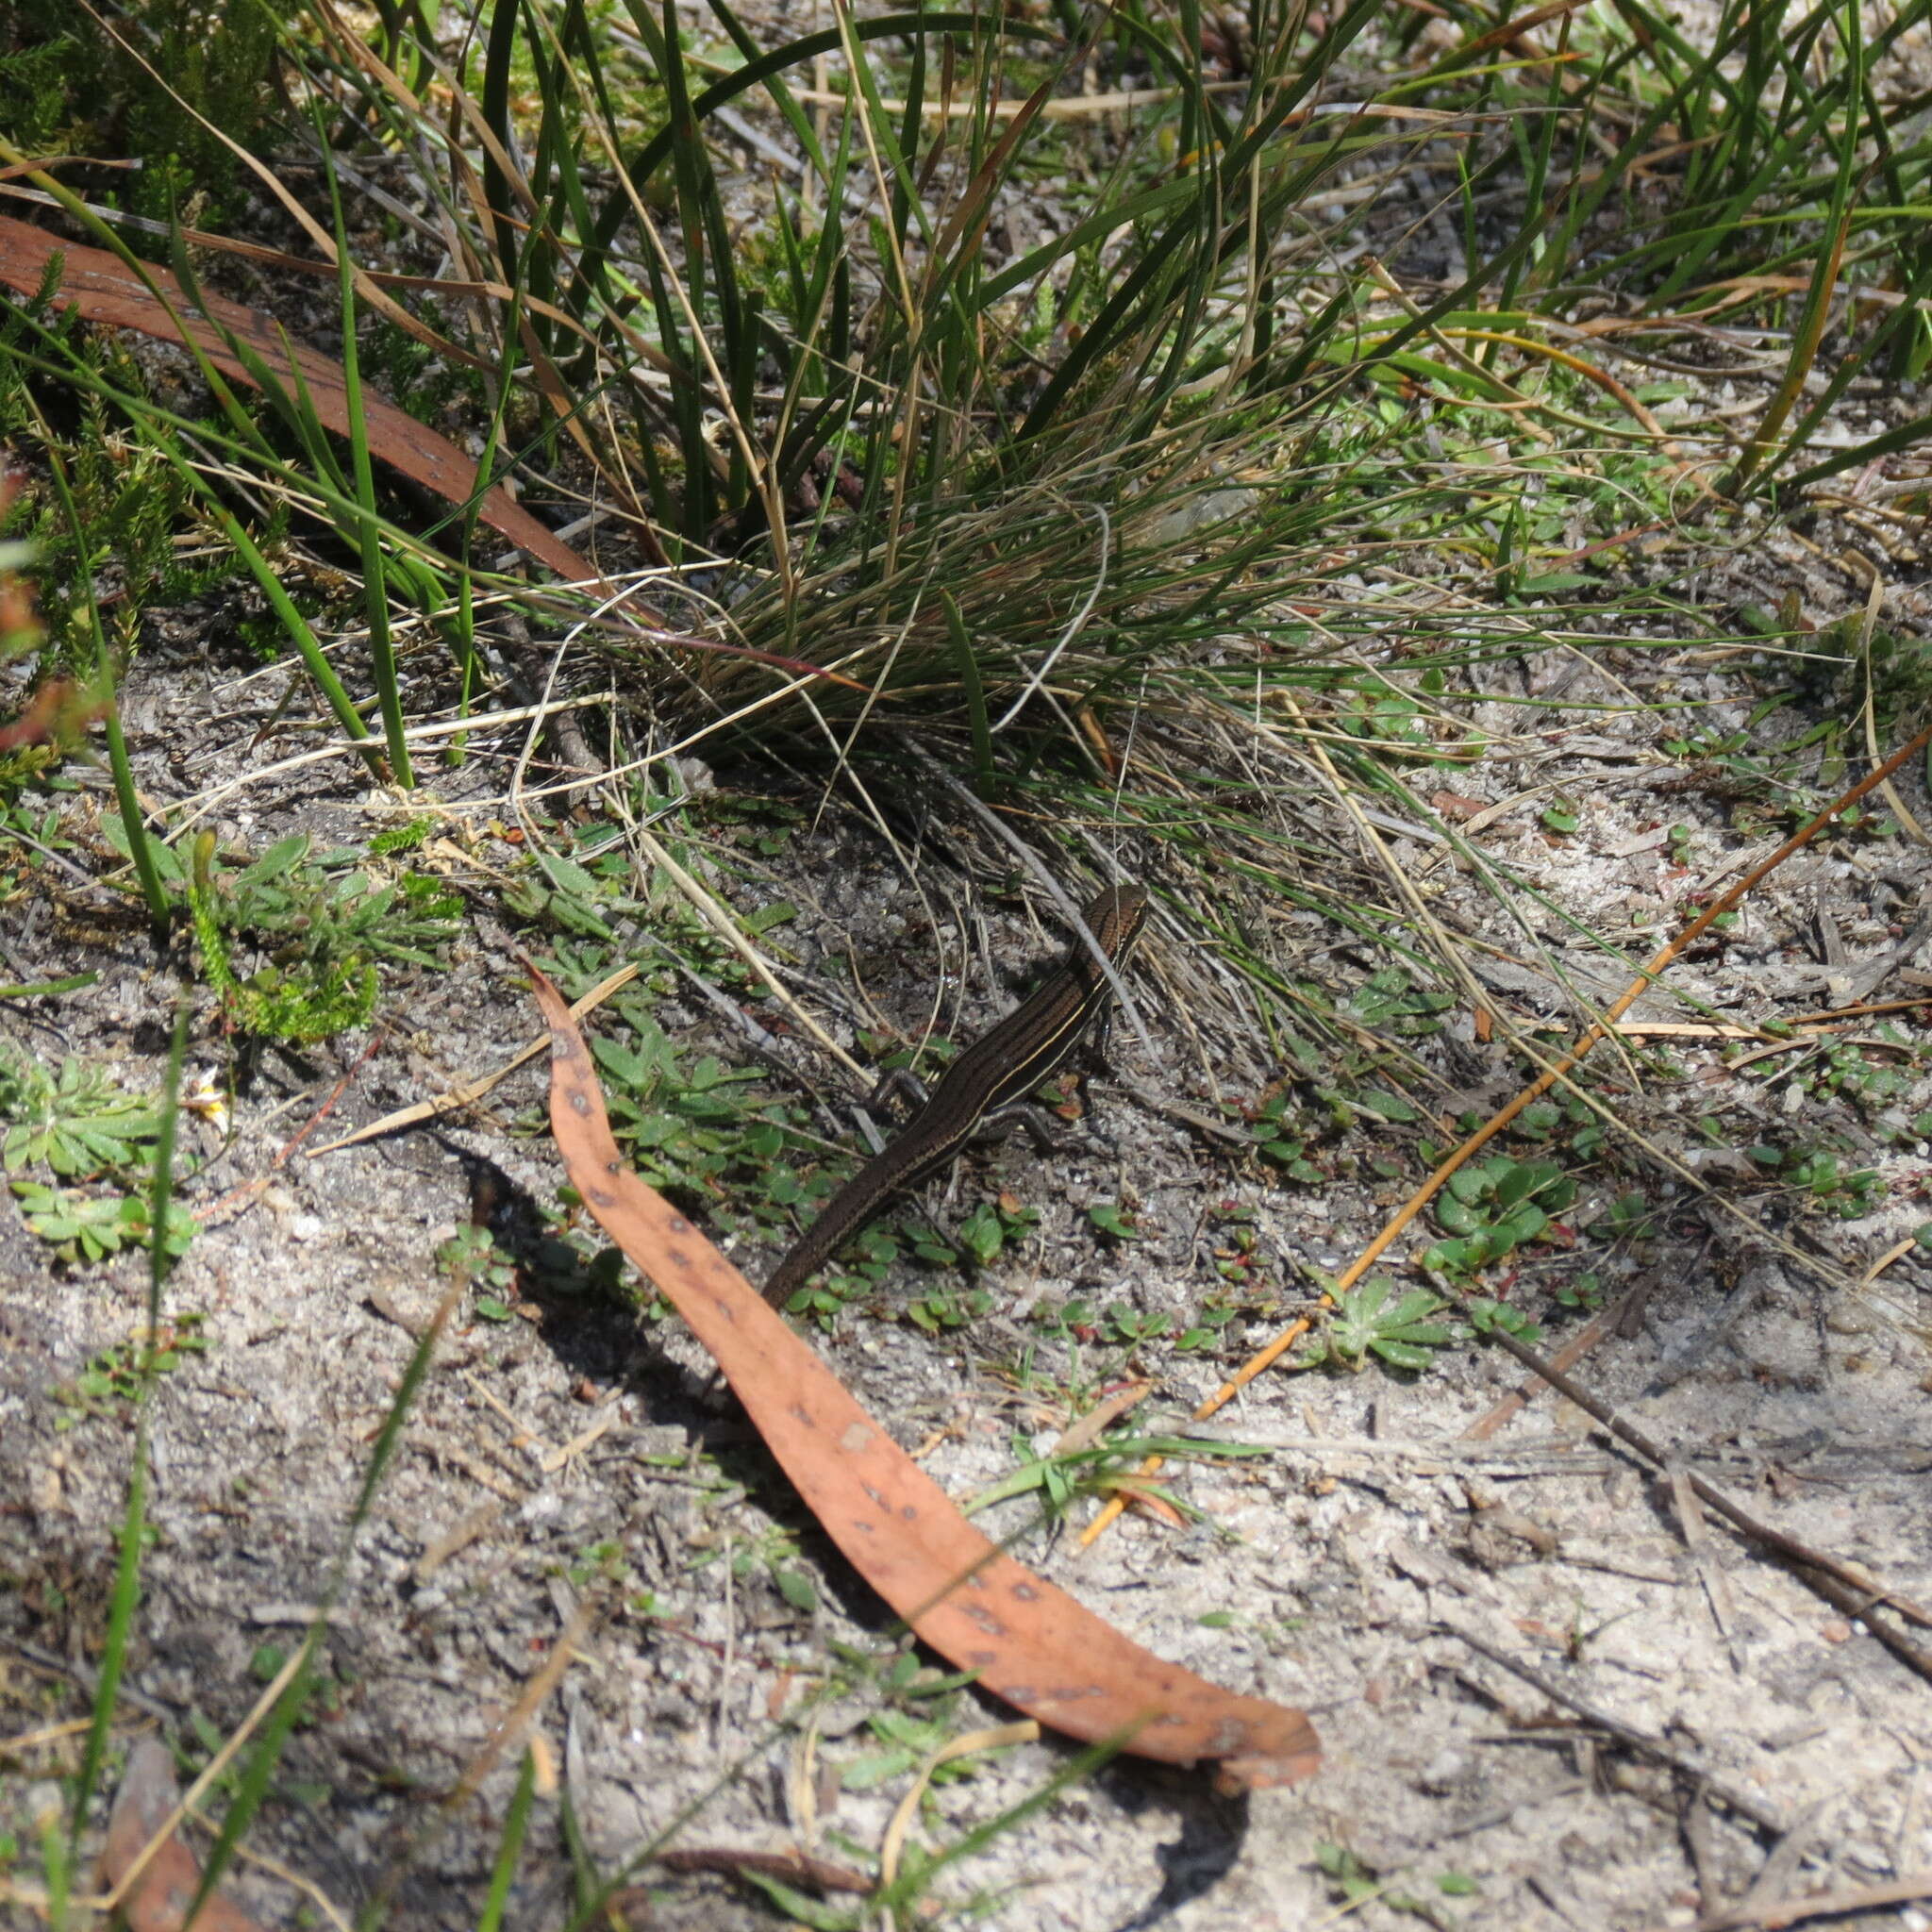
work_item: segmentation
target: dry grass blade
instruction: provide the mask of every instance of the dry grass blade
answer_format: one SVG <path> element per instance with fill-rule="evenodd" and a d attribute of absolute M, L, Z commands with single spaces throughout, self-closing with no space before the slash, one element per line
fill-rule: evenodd
<path fill-rule="evenodd" d="M 906 1841 L 918 1818 L 935 1772 L 947 1763 L 1036 1740 L 1041 1727 L 1031 1720 L 976 1730 L 953 1739 L 928 1754 L 893 1813 L 881 1844 L 879 1858 L 881 1886 L 891 1887 L 897 1881 Z"/>
<path fill-rule="evenodd" d="M 196 1894 L 201 1875 L 199 1865 L 176 1830 L 188 1806 L 177 1799 L 171 1755 L 164 1743 L 144 1738 L 132 1749 L 112 1812 L 100 1862 L 100 1875 L 130 1932 L 189 1932 L 186 1906 Z M 208 1898 L 192 1919 L 192 1932 L 261 1932 L 257 1920 L 219 1890 Z"/>
<path fill-rule="evenodd" d="M 1932 725 L 1928 725 L 1889 758 L 1841 794 L 1709 904 L 1648 961 L 1641 973 L 1573 1046 L 1447 1157 L 1385 1224 L 1372 1241 L 1336 1279 L 1334 1292 L 1341 1293 L 1358 1283 L 1456 1173 L 1577 1066 L 1597 1043 L 1610 1037 L 1617 1022 L 1652 986 L 1674 958 L 1822 830 L 1932 743 Z M 1192 1412 L 1194 1421 L 1207 1420 L 1292 1347 L 1310 1328 L 1307 1318 L 1297 1318 L 1258 1351 Z M 1082 1547 L 1090 1546 L 1128 1506 L 1117 1498 L 1109 1502 L 1081 1534 Z M 1150 1475 L 1160 1467 L 1159 1457 L 1148 1457 L 1139 1473 Z"/>
<path fill-rule="evenodd" d="M 468 1108 L 521 1068 L 541 1058 L 550 1043 L 547 1032 L 531 1041 L 512 1058 L 494 1070 L 463 1082 L 446 1093 L 396 1109 L 345 1136 L 308 1150 L 310 1158 L 340 1150 Z M 621 968 L 572 1004 L 569 1009 L 573 1018 L 581 1018 L 638 977 L 640 970 L 635 964 Z"/>
<path fill-rule="evenodd" d="M 175 1834 L 185 1818 L 225 1771 L 250 1737 L 270 1714 L 307 1659 L 299 1650 L 286 1661 L 261 1693 L 245 1720 L 225 1741 L 184 1795 L 175 1800 L 171 1762 L 167 1765 L 165 1786 L 152 1776 L 136 1786 L 111 1874 L 105 1875 L 108 1890 L 103 1908 L 112 1912 L 145 1890 L 146 1875 L 154 1860 L 162 1859 L 175 1879 L 195 1865 Z M 188 1897 L 193 1897 L 200 1873 L 188 1879 Z M 174 1885 L 171 1879 L 166 1896 L 173 1897 Z M 179 1900 L 172 1907 L 179 1918 Z"/>

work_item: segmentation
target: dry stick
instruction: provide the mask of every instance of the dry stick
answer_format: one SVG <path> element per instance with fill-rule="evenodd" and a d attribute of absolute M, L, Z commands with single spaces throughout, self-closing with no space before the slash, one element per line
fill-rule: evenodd
<path fill-rule="evenodd" d="M 1641 1293 L 1647 1293 L 1650 1283 L 1641 1281 L 1614 1305 L 1598 1313 L 1554 1358 L 1556 1368 L 1568 1371 L 1614 1327 L 1620 1325 L 1626 1312 Z M 1463 1431 L 1460 1440 L 1467 1441 L 1486 1441 L 1541 1392 L 1533 1381 L 1513 1390 L 1475 1423 Z"/>
<path fill-rule="evenodd" d="M 1792 1015 L 1786 1024 L 1794 1027 L 1816 1024 L 1821 1032 L 1836 1030 L 1844 1023 L 1858 1017 L 1909 1010 L 1932 1004 L 1932 991 L 1913 997 L 1863 1003 L 1840 1008 Z"/>
<path fill-rule="evenodd" d="M 1846 1617 L 1861 1622 L 1872 1636 L 1923 1680 L 1932 1685 L 1932 1653 L 1916 1644 L 1874 1611 L 1879 1601 L 1902 1607 L 1894 1596 L 1847 1585 L 1824 1569 L 1816 1569 L 1793 1558 L 1793 1573 L 1810 1591 Z"/>
<path fill-rule="evenodd" d="M 1766 1830 L 1781 1836 L 1787 1829 L 1787 1820 L 1759 1801 L 1715 1777 L 1697 1760 L 1621 1721 L 1563 1689 L 1547 1675 L 1455 1623 L 1441 1622 L 1439 1627 L 1474 1651 L 1523 1679 L 1560 1707 L 1567 1708 L 1630 1749 L 1694 1780 L 1731 1810 Z"/>
<path fill-rule="evenodd" d="M 1859 1566 L 1834 1557 L 1759 1521 L 1705 1478 L 1687 1469 L 1682 1478 L 1698 1498 L 1766 1551 L 1784 1558 L 1803 1584 L 1847 1615 L 1863 1620 L 1874 1636 L 1918 1674 L 1932 1683 L 1932 1657 L 1872 1613 L 1882 1604 L 1921 1628 L 1932 1628 L 1932 1611 L 1885 1585 Z M 1507 1331 L 1496 1328 L 1490 1337 L 1611 1433 L 1667 1474 L 1672 1473 L 1666 1451 L 1650 1437 Z"/>
<path fill-rule="evenodd" d="M 1790 1896 L 1757 1907 L 1727 1907 L 1697 1920 L 1688 1932 L 1751 1932 L 1751 1928 L 1764 1928 L 1764 1932 L 1776 1932 L 1807 1920 L 1840 1916 L 1932 1897 L 1932 1871 L 1918 1871 L 1894 1881 L 1864 1887 L 1851 1887 L 1807 1895 Z"/>
<path fill-rule="evenodd" d="M 1932 1611 L 1881 1586 L 1863 1567 L 1840 1560 L 1758 1521 L 1705 1478 L 1687 1469 L 1684 1477 L 1699 1498 L 1754 1540 L 1789 1559 L 1834 1576 L 1877 1602 L 1887 1602 L 1920 1627 L 1932 1628 Z M 1659 1469 L 1668 1471 L 1672 1457 L 1657 1441 L 1507 1330 L 1496 1326 L 1490 1337 L 1619 1440 L 1632 1447 Z"/>
<path fill-rule="evenodd" d="M 537 1037 L 499 1068 L 463 1082 L 448 1092 L 395 1110 L 338 1140 L 310 1149 L 307 1158 L 312 1159 L 413 1124 L 467 1108 L 523 1066 L 547 1053 L 550 1045 L 547 1032 Z M 634 963 L 619 969 L 572 1005 L 570 1013 L 578 1019 L 640 975 L 641 968 Z"/>
<path fill-rule="evenodd" d="M 1877 787 L 1932 741 L 1932 725 L 1928 725 L 1886 761 L 1834 801 L 1740 879 L 1654 956 L 1612 1006 L 1581 1035 L 1574 1049 L 1549 1067 L 1437 1167 L 1421 1187 L 1389 1221 L 1354 1263 L 1336 1280 L 1333 1295 L 1347 1291 L 1386 1252 L 1450 1177 L 1519 1115 L 1571 1073 L 1683 951 L 1827 824 Z M 1207 1420 L 1288 1351 L 1310 1326 L 1307 1317 L 1298 1317 L 1244 1364 L 1192 1413 L 1195 1421 Z M 1090 1546 L 1128 1506 L 1118 1497 L 1109 1501 L 1080 1537 L 1081 1547 Z M 1162 1466 L 1159 1457 L 1149 1457 L 1138 1473 L 1149 1475 Z"/>

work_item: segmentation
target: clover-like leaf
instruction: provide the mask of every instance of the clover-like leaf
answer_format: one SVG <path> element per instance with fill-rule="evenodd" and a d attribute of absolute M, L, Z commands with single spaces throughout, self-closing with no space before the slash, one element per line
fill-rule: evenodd
<path fill-rule="evenodd" d="M 1427 1290 L 1411 1290 L 1391 1302 L 1393 1284 L 1378 1276 L 1340 1298 L 1326 1326 L 1322 1350 L 1312 1360 L 1328 1359 L 1357 1370 L 1371 1353 L 1392 1366 L 1413 1372 L 1428 1367 L 1431 1351 L 1457 1340 L 1457 1329 L 1428 1319 L 1447 1306 L 1443 1298 Z"/>

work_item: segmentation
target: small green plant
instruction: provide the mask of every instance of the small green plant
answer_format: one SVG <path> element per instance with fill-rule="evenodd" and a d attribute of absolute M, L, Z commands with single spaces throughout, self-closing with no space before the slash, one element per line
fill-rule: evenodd
<path fill-rule="evenodd" d="M 1210 1353 L 1222 1346 L 1227 1327 L 1239 1317 L 1237 1308 L 1217 1296 L 1210 1295 L 1194 1312 L 1191 1322 L 1174 1340 L 1175 1350 L 1188 1353 Z"/>
<path fill-rule="evenodd" d="M 1932 658 L 1924 641 L 1897 634 L 1874 625 L 1867 641 L 1862 615 L 1854 613 L 1825 625 L 1806 638 L 1804 655 L 1780 660 L 1810 694 L 1823 698 L 1849 693 L 1861 703 L 1869 682 L 1880 730 L 1889 735 L 1898 731 L 1902 718 L 1914 721 L 1904 728 L 1913 729 L 1932 696 Z"/>
<path fill-rule="evenodd" d="M 790 1530 L 774 1525 L 766 1529 L 755 1542 L 731 1544 L 728 1558 L 734 1581 L 743 1583 L 764 1574 L 782 1599 L 794 1609 L 808 1616 L 819 1608 L 817 1591 L 808 1573 L 799 1566 L 797 1539 Z M 703 1570 L 726 1553 L 722 1541 L 702 1554 L 692 1568 Z"/>
<path fill-rule="evenodd" d="M 299 1042 L 322 1040 L 369 1021 L 377 993 L 376 959 L 433 968 L 456 925 L 461 901 L 437 881 L 412 873 L 383 885 L 361 873 L 309 863 L 309 837 L 298 833 L 279 841 L 251 865 L 231 873 L 218 867 L 213 836 L 203 833 L 195 841 L 191 874 L 177 879 L 187 895 L 204 969 L 232 1024 L 244 1033 Z M 267 955 L 264 963 L 243 979 L 233 964 L 239 940 Z"/>
<path fill-rule="evenodd" d="M 1421 1880 L 1423 1890 L 1400 1890 L 1394 1878 L 1380 1878 L 1348 1847 L 1324 1840 L 1316 1845 L 1316 1863 L 1348 1913 L 1357 1913 L 1364 1905 L 1379 1905 L 1445 1931 L 1455 1923 L 1437 1902 L 1424 1895 L 1427 1889 L 1447 1899 L 1476 1897 L 1482 1888 L 1465 1873 L 1450 1870 L 1430 1880 Z M 1419 1882 L 1410 1877 L 1410 1887 Z"/>
<path fill-rule="evenodd" d="M 515 1261 L 501 1249 L 489 1227 L 468 1224 L 436 1248 L 434 1259 L 441 1273 L 475 1291 L 474 1312 L 485 1321 L 505 1322 L 513 1318 L 508 1299 L 514 1296 L 518 1273 Z"/>
<path fill-rule="evenodd" d="M 1073 1503 L 1083 1491 L 1083 1479 L 1091 1476 L 1091 1459 L 1083 1455 L 1071 1457 L 1043 1452 L 1030 1436 L 1017 1433 L 1011 1440 L 1018 1466 L 962 1505 L 962 1513 L 969 1515 L 1021 1495 L 1035 1494 L 1049 1521 L 1064 1521 Z"/>
<path fill-rule="evenodd" d="M 1496 1158 L 1459 1169 L 1450 1179 L 1435 1207 L 1436 1217 L 1452 1239 L 1433 1244 L 1423 1257 L 1424 1266 L 1453 1275 L 1470 1275 L 1546 1233 L 1552 1217 L 1574 1203 L 1577 1188 L 1554 1162 Z"/>
<path fill-rule="evenodd" d="M 1595 1313 L 1603 1305 L 1606 1296 L 1600 1276 L 1593 1271 L 1589 1271 L 1559 1283 L 1552 1291 L 1554 1300 L 1561 1307 L 1581 1312 Z"/>
<path fill-rule="evenodd" d="M 7 1124 L 4 1141 L 0 1141 L 0 1161 L 12 1173 L 42 1162 L 63 1179 L 128 1172 L 149 1155 L 159 1127 L 152 1104 L 125 1091 L 106 1070 L 69 1055 L 55 1073 L 25 1058 L 18 1049 L 0 1041 L 0 1123 Z"/>
<path fill-rule="evenodd" d="M 1378 749 L 1408 755 L 1435 750 L 1428 715 L 1415 700 L 1390 689 L 1378 679 L 1370 688 L 1351 694 L 1344 707 L 1336 713 L 1341 729 Z"/>
<path fill-rule="evenodd" d="M 374 836 L 370 843 L 371 856 L 376 858 L 392 858 L 420 849 L 433 835 L 436 828 L 436 820 L 426 815 L 387 828 Z"/>
<path fill-rule="evenodd" d="M 1291 1121 L 1291 1093 L 1285 1088 L 1269 1094 L 1256 1113 L 1251 1126 L 1258 1152 L 1291 1179 L 1314 1186 L 1325 1178 L 1321 1168 L 1307 1156 L 1316 1135 L 1305 1128 L 1298 1115 Z"/>
<path fill-rule="evenodd" d="M 1441 1024 L 1438 1016 L 1456 1006 L 1456 995 L 1417 987 L 1410 973 L 1403 967 L 1390 967 L 1372 974 L 1356 989 L 1349 1003 L 1356 1017 L 1366 1026 L 1384 1028 L 1400 1038 L 1422 1038 L 1438 1032 Z"/>
<path fill-rule="evenodd" d="M 1645 1241 L 1655 1239 L 1657 1231 L 1656 1222 L 1649 1209 L 1646 1197 L 1641 1190 L 1629 1190 L 1618 1196 L 1603 1215 L 1589 1224 L 1587 1231 L 1592 1239 L 1623 1243 Z"/>
<path fill-rule="evenodd" d="M 1491 1298 L 1475 1297 L 1463 1302 L 1463 1311 L 1468 1316 L 1473 1332 L 1483 1337 L 1498 1332 L 1508 1335 L 1527 1344 L 1541 1340 L 1542 1331 L 1524 1311 L 1507 1303 Z"/>
<path fill-rule="evenodd" d="M 52 1394 L 68 1414 L 58 1419 L 58 1426 L 71 1427 L 84 1416 L 95 1416 L 131 1409 L 148 1375 L 168 1373 L 178 1367 L 185 1356 L 206 1353 L 211 1342 L 203 1331 L 204 1314 L 183 1311 L 173 1316 L 151 1350 L 144 1339 L 97 1352 L 73 1381 L 56 1388 Z"/>
<path fill-rule="evenodd" d="M 1811 1094 L 1837 1094 L 1851 1101 L 1869 1114 L 1907 1093 L 1915 1082 L 1913 1044 L 1894 1026 L 1880 1024 L 1879 1037 L 1890 1051 L 1853 1040 L 1817 1039 L 1779 1070 L 1776 1076 L 1790 1088 Z"/>
<path fill-rule="evenodd" d="M 649 1015 L 626 1006 L 625 1037 L 601 1033 L 592 1043 L 617 1138 L 632 1151 L 641 1174 L 655 1186 L 697 1193 L 713 1193 L 721 1180 L 749 1174 L 768 1174 L 774 1213 L 799 1203 L 804 1195 L 793 1174 L 781 1163 L 787 1139 L 785 1118 L 748 1091 L 758 1077 L 755 1071 L 730 1067 L 713 1055 L 688 1058 Z"/>
<path fill-rule="evenodd" d="M 62 434 L 49 421 L 26 377 L 23 352 L 41 346 L 56 348 L 86 380 L 139 395 L 147 384 L 126 344 L 79 328 L 75 316 L 53 309 L 54 274 L 45 284 L 25 305 L 0 312 L 0 442 L 18 438 L 40 445 L 47 461 L 59 461 L 64 488 L 50 477 L 0 493 L 0 537 L 18 542 L 34 556 L 47 632 L 44 668 L 89 677 L 95 674 L 93 623 L 96 607 L 116 658 L 132 656 L 146 610 L 192 598 L 231 575 L 235 559 L 225 544 L 175 541 L 192 523 L 191 491 L 180 475 L 153 447 L 128 436 L 98 394 L 87 394 L 70 429 Z M 36 327 L 51 331 L 37 343 Z"/>
<path fill-rule="evenodd" d="M 1432 1352 L 1457 1340 L 1457 1329 L 1430 1319 L 1450 1305 L 1443 1297 L 1428 1290 L 1411 1290 L 1394 1299 L 1395 1286 L 1385 1277 L 1374 1277 L 1338 1298 L 1334 1309 L 1320 1322 L 1311 1350 L 1300 1358 L 1303 1366 L 1333 1365 L 1358 1373 L 1372 1354 L 1392 1367 L 1412 1373 L 1425 1370 L 1434 1358 Z"/>
<path fill-rule="evenodd" d="M 1108 1305 L 1103 1316 L 1102 1336 L 1109 1342 L 1131 1349 L 1159 1340 L 1170 1332 L 1173 1324 L 1170 1316 L 1163 1312 L 1137 1309 L 1124 1303 L 1116 1302 Z"/>
<path fill-rule="evenodd" d="M 969 1515 L 1022 1495 L 1034 1495 L 1049 1523 L 1063 1521 L 1072 1504 L 1081 1497 L 1108 1495 L 1127 1486 L 1164 1503 L 1179 1514 L 1196 1518 L 1200 1513 L 1172 1491 L 1147 1482 L 1136 1474 L 1139 1463 L 1151 1454 L 1170 1462 L 1201 1461 L 1267 1456 L 1268 1450 L 1256 1444 L 1212 1441 L 1190 1437 L 1148 1434 L 1115 1428 L 1102 1440 L 1070 1451 L 1044 1450 L 1029 1436 L 1016 1433 L 1011 1441 L 1018 1460 L 1015 1468 L 970 1499 L 963 1510 Z"/>
<path fill-rule="evenodd" d="M 610 1582 L 625 1589 L 634 1588 L 634 1581 L 621 1542 L 603 1541 L 587 1546 L 565 1567 L 564 1574 L 575 1589 L 582 1591 L 603 1582 Z"/>
<path fill-rule="evenodd" d="M 1209 1224 L 1213 1230 L 1212 1264 L 1215 1272 L 1233 1292 L 1250 1289 L 1264 1259 L 1254 1210 L 1238 1200 L 1222 1201 L 1210 1213 Z M 1231 1311 L 1220 1296 L 1210 1296 L 1196 1320 L 1224 1324 Z"/>
<path fill-rule="evenodd" d="M 1374 1902 L 1442 1929 L 1454 1924 L 1441 1906 L 1419 1891 L 1399 1890 L 1394 1879 L 1379 1879 L 1349 1848 L 1333 1841 L 1318 1841 L 1315 1851 L 1316 1862 L 1347 1912 L 1354 1913 Z M 1451 1869 L 1427 1883 L 1443 1898 L 1470 1897 L 1480 1891 L 1476 1881 L 1466 1874 Z"/>
<path fill-rule="evenodd" d="M 68 833 L 60 806 L 42 804 L 25 795 L 29 787 L 65 790 L 49 770 L 62 756 L 55 745 L 42 743 L 0 756 L 0 913 L 39 884 L 50 865 L 74 852 L 77 843 Z"/>
<path fill-rule="evenodd" d="M 70 1056 L 53 1072 L 10 1046 L 0 1044 L 0 1121 L 7 1128 L 0 1141 L 0 1163 L 17 1176 L 37 1165 L 66 1180 L 109 1180 L 108 1191 L 58 1188 L 21 1176 L 10 1183 L 28 1230 L 53 1246 L 58 1259 L 69 1265 L 96 1262 L 149 1242 L 150 1205 L 136 1177 L 152 1154 L 160 1125 L 151 1102 L 125 1091 L 107 1072 Z M 186 1251 L 196 1225 L 185 1209 L 172 1206 L 162 1246 L 171 1258 Z"/>
<path fill-rule="evenodd" d="M 1888 1191 L 1882 1177 L 1872 1168 L 1847 1168 L 1834 1150 L 1806 1143 L 1783 1149 L 1766 1143 L 1750 1148 L 1750 1158 L 1785 1186 L 1807 1194 L 1814 1205 L 1840 1219 L 1856 1219 L 1873 1211 Z"/>
<path fill-rule="evenodd" d="M 906 1319 L 927 1335 L 962 1328 L 984 1317 L 991 1309 L 993 1298 L 989 1290 L 941 1288 L 927 1291 L 909 1298 L 903 1307 Z"/>
<path fill-rule="evenodd" d="M 274 140 L 270 131 L 278 103 L 270 80 L 279 34 L 276 10 L 266 7 L 226 7 L 210 0 L 159 0 L 143 10 L 142 50 L 157 75 L 113 42 L 102 47 L 125 119 L 120 138 L 147 163 L 128 197 L 142 212 L 163 221 L 192 195 L 227 197 L 242 177 L 242 163 L 230 142 L 258 153 Z"/>
<path fill-rule="evenodd" d="M 1583 1160 L 1592 1158 L 1602 1147 L 1608 1132 L 1603 1123 L 1580 1096 L 1572 1093 L 1560 1101 L 1544 1099 L 1526 1108 L 1514 1124 L 1514 1131 L 1524 1139 L 1538 1142 L 1551 1142 L 1567 1129 L 1566 1141 L 1571 1153 Z"/>
<path fill-rule="evenodd" d="M 77 40 L 63 32 L 51 39 L 0 54 L 0 98 L 6 105 L 0 129 L 12 143 L 28 152 L 75 148 L 57 141 L 58 133 L 75 114 L 75 74 L 90 58 Z"/>
<path fill-rule="evenodd" d="M 57 1190 L 27 1180 L 15 1180 L 10 1184 L 29 1230 L 54 1246 L 58 1258 L 70 1264 L 98 1261 L 124 1251 L 148 1246 L 151 1230 L 150 1208 L 145 1194 L 90 1194 L 78 1190 Z M 160 1247 L 171 1259 L 185 1252 L 197 1227 L 191 1213 L 177 1206 L 171 1206 Z"/>
<path fill-rule="evenodd" d="M 980 1267 L 990 1265 L 1006 1247 L 1028 1238 L 1039 1225 L 1040 1210 L 1024 1207 L 1009 1208 L 1002 1202 L 982 1202 L 960 1222 L 956 1234 L 960 1245 Z"/>
<path fill-rule="evenodd" d="M 967 1679 L 963 1675 L 941 1674 L 922 1665 L 909 1654 L 895 1660 L 885 1688 L 895 1697 L 895 1705 L 870 1714 L 867 1724 L 878 1746 L 842 1766 L 841 1781 L 846 1790 L 871 1790 L 924 1765 L 954 1736 L 957 1695 Z M 935 1766 L 930 1777 L 935 1786 L 969 1781 L 976 1773 L 975 1758 L 962 1756 Z"/>
<path fill-rule="evenodd" d="M 1043 1297 L 1032 1310 L 1031 1321 L 1052 1340 L 1075 1345 L 1092 1343 L 1100 1339 L 1098 1312 L 1088 1298 L 1076 1296 L 1063 1303 Z"/>

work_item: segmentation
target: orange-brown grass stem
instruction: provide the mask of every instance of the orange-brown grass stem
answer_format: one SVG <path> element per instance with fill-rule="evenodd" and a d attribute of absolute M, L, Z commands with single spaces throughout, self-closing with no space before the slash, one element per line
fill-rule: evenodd
<path fill-rule="evenodd" d="M 1657 953 L 1600 1019 L 1592 1023 L 1569 1052 L 1544 1071 L 1443 1160 L 1389 1221 L 1322 1300 L 1326 1307 L 1361 1278 L 1457 1170 L 1576 1067 L 1677 957 L 1826 825 L 1880 785 L 1932 741 L 1931 724 L 1819 813 L 1715 900 Z M 1196 1422 L 1211 1417 L 1251 1381 L 1280 1358 L 1309 1328 L 1308 1317 L 1298 1317 L 1230 1376 L 1192 1415 Z M 1112 1498 L 1081 1535 L 1081 1546 L 1091 1546 L 1128 1505 L 1123 1498 Z M 1148 1476 L 1162 1467 L 1159 1456 L 1150 1456 L 1137 1473 Z"/>

